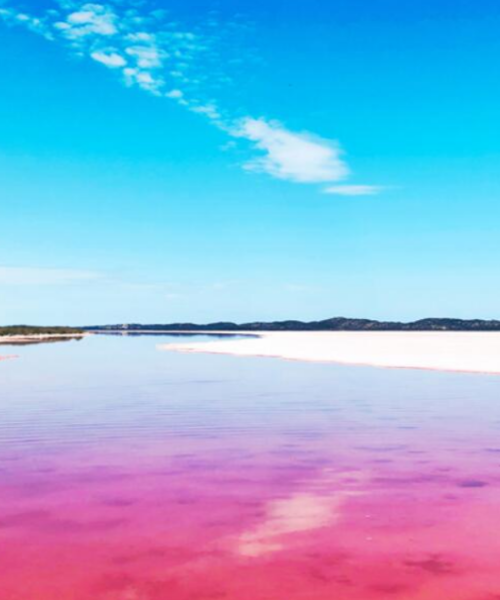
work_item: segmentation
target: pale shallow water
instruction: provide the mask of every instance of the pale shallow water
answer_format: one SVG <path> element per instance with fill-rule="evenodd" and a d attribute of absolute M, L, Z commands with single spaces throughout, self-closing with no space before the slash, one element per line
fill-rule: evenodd
<path fill-rule="evenodd" d="M 77 342 L 1 349 L 0 354 L 19 354 L 19 359 L 0 362 L 0 600 L 370 600 L 395 598 L 409 600 L 499 600 L 500 591 L 500 377 L 313 364 L 266 359 L 158 352 L 155 346 L 178 337 L 94 337 Z"/>

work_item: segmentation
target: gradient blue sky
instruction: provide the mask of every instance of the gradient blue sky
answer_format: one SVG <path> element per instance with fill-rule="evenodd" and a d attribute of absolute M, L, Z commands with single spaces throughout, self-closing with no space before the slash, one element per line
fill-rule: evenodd
<path fill-rule="evenodd" d="M 13 2 L 3 2 L 0 23 L 0 323 L 75 324 L 301 318 L 314 319 L 337 315 L 395 319 L 441 316 L 500 318 L 500 180 L 499 176 L 500 102 L 500 5 L 497 1 L 421 0 L 412 3 L 393 0 L 232 0 L 159 0 L 155 2 L 95 2 L 90 7 L 76 0 Z M 101 64 L 115 52 L 133 60 L 123 32 L 111 35 L 78 29 L 110 11 L 131 36 L 147 30 L 164 56 L 160 65 L 146 62 L 125 74 L 125 66 Z M 139 19 L 159 8 L 168 10 L 145 22 Z"/>

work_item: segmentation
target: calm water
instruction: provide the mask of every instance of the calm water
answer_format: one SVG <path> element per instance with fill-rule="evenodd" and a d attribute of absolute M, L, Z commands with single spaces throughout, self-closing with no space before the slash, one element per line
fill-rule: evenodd
<path fill-rule="evenodd" d="M 1 349 L 0 354 L 19 354 L 19 359 L 0 362 L 0 600 L 368 600 L 397 598 L 407 600 L 499 600 L 500 589 L 500 377 L 376 369 L 206 355 L 185 355 L 155 350 L 170 338 L 146 337 L 95 337 L 78 342 Z"/>

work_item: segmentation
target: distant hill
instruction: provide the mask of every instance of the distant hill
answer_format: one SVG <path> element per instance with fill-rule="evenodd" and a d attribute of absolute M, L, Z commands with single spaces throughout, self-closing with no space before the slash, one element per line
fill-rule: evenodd
<path fill-rule="evenodd" d="M 242 331 L 500 331 L 500 320 L 466 320 L 446 318 L 429 318 L 407 323 L 391 321 L 383 321 L 338 317 L 324 320 L 307 322 L 296 320 L 262 322 L 254 322 L 238 324 L 231 322 L 218 322 L 207 324 L 181 323 L 159 324 L 126 324 L 84 327 L 86 331 L 156 332 L 165 331 L 179 332 L 198 331 L 202 332 L 219 331 L 235 332 Z"/>

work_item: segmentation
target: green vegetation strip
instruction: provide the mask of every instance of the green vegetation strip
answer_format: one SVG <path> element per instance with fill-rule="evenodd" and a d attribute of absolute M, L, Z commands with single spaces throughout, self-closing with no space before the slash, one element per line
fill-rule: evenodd
<path fill-rule="evenodd" d="M 21 325 L 16 325 L 14 326 L 6 326 L 0 327 L 0 336 L 24 336 L 47 335 L 60 335 L 83 334 L 83 330 L 77 328 L 65 327 L 45 327 Z"/>

